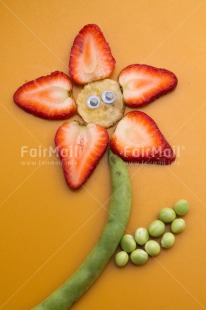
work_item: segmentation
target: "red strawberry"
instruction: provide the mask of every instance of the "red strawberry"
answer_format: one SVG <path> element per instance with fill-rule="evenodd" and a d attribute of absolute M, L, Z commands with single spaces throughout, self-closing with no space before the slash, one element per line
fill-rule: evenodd
<path fill-rule="evenodd" d="M 76 110 L 76 105 L 74 100 L 71 96 L 72 92 L 72 86 L 71 82 L 69 78 L 65 73 L 56 71 L 47 76 L 43 76 L 35 80 L 29 82 L 21 86 L 15 93 L 13 98 L 15 103 L 21 108 L 27 112 L 45 119 L 65 119 L 75 114 Z"/>
<path fill-rule="evenodd" d="M 111 50 L 101 30 L 97 25 L 93 24 L 88 24 L 81 29 L 79 33 L 74 40 L 71 52 L 69 64 L 69 72 L 72 79 L 75 83 L 83 85 L 94 81 L 104 79 L 110 76 L 114 69 L 116 61 L 115 60 L 111 53 Z"/>
<path fill-rule="evenodd" d="M 132 111 L 127 114 L 118 124 L 114 133 L 111 140 L 111 147 L 112 151 L 118 155 L 126 161 L 138 162 L 140 163 L 163 164 L 171 164 L 175 159 L 175 155 L 171 147 L 162 134 L 159 129 L 157 125 L 151 117 L 144 113 L 139 111 Z"/>
<path fill-rule="evenodd" d="M 125 104 L 130 107 L 137 107 L 145 105 L 153 101 L 163 95 L 173 90 L 176 86 L 178 81 L 176 76 L 171 72 L 165 69 L 159 69 L 151 66 L 138 64 L 129 65 L 120 72 L 118 80 L 123 90 L 123 95 Z"/>
<path fill-rule="evenodd" d="M 64 124 L 58 129 L 55 138 L 55 143 L 58 150 L 59 155 L 61 159 L 65 178 L 67 183 L 71 188 L 76 189 L 82 186 L 95 168 L 100 159 L 103 155 L 107 147 L 109 141 L 109 137 L 107 132 L 105 128 L 99 125 L 92 124 L 84 125 L 76 121 L 72 121 Z"/>

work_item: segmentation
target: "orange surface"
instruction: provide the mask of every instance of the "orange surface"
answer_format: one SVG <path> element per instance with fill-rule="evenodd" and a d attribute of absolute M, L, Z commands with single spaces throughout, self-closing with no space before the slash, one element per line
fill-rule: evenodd
<path fill-rule="evenodd" d="M 72 1 L 60 0 L 28 1 L 0 0 L 1 46 L 0 50 L 1 72 L 0 82 L 1 96 L 0 106 L 1 114 L 1 161 L 0 246 L 0 310 L 28 310 L 52 291 L 70 275 L 83 260 L 96 241 L 106 220 L 106 211 L 108 204 L 101 206 L 110 196 L 110 181 L 106 154 L 84 187 L 77 192 L 73 192 L 66 186 L 61 169 L 54 157 L 42 156 L 40 151 L 52 146 L 55 132 L 63 121 L 46 121 L 27 114 L 13 104 L 12 97 L 15 90 L 24 82 L 60 69 L 68 74 L 67 63 L 72 42 L 81 27 L 88 23 L 97 23 L 103 31 L 110 45 L 117 62 L 116 68 L 112 78 L 116 79 L 121 69 L 132 63 L 144 63 L 174 71 L 179 79 L 179 85 L 174 92 L 141 109 L 153 117 L 170 143 L 175 147 L 179 157 L 174 165 L 165 167 L 133 165 L 129 167 L 132 180 L 133 198 L 132 212 L 127 231 L 133 233 L 137 226 L 146 226 L 155 218 L 160 208 L 171 206 L 180 198 L 187 198 L 191 204 L 191 211 L 186 217 L 186 231 L 177 237 L 177 242 L 171 250 L 162 252 L 160 256 L 151 260 L 143 267 L 135 267 L 130 264 L 126 268 L 119 270 L 112 261 L 92 288 L 91 288 L 72 309 L 145 310 L 173 309 L 198 310 L 206 309 L 205 279 L 206 235 L 206 196 L 205 192 L 206 176 L 205 143 L 206 121 L 206 81 L 205 77 L 206 59 L 206 1 L 194 0 L 160 0 L 152 1 L 138 0 L 85 1 L 79 0 Z M 22 145 L 34 150 L 22 158 L 21 153 Z M 23 165 L 22 161 L 32 163 L 31 165 Z M 81 89 L 75 88 L 75 94 Z M 39 152 L 35 158 L 35 149 Z"/>

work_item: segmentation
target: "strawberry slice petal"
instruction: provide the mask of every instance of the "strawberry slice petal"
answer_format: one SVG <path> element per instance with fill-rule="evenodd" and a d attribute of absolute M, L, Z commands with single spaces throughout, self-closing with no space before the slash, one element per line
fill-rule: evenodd
<path fill-rule="evenodd" d="M 79 33 L 74 40 L 71 52 L 69 63 L 69 72 L 72 79 L 75 83 L 83 85 L 87 84 L 87 83 L 106 78 L 110 76 L 114 69 L 116 61 L 112 55 L 111 50 L 101 30 L 97 25 L 93 24 L 88 24 L 81 29 Z"/>
<path fill-rule="evenodd" d="M 127 113 L 125 117 L 119 122 L 111 139 L 110 144 L 112 151 L 118 155 L 124 160 L 128 162 L 148 163 L 153 164 L 160 164 L 164 165 L 171 164 L 175 159 L 175 155 L 173 150 L 160 131 L 157 125 L 151 117 L 144 113 L 139 111 L 133 111 L 128 113 Z"/>
<path fill-rule="evenodd" d="M 125 104 L 130 107 L 137 107 L 145 105 L 153 101 L 163 95 L 171 91 L 176 87 L 178 80 L 174 73 L 170 71 L 165 69 L 161 69 L 146 65 L 142 64 L 135 64 L 128 66 L 121 71 L 119 75 L 118 80 L 123 90 L 123 95 Z"/>
<path fill-rule="evenodd" d="M 72 189 L 76 189 L 82 186 L 86 181 L 93 171 L 106 150 L 109 141 L 109 137 L 108 133 L 105 128 L 99 125 L 91 124 L 85 125 L 80 123 L 76 121 L 72 121 L 64 124 L 58 129 L 55 138 L 55 143 L 60 157 L 62 161 L 62 165 L 66 182 Z"/>
<path fill-rule="evenodd" d="M 76 105 L 74 100 L 71 96 L 72 92 L 72 84 L 68 76 L 64 72 L 55 71 L 49 75 L 40 77 L 21 86 L 15 93 L 13 98 L 15 103 L 21 108 L 27 112 L 45 119 L 65 119 L 75 114 L 76 112 Z"/>

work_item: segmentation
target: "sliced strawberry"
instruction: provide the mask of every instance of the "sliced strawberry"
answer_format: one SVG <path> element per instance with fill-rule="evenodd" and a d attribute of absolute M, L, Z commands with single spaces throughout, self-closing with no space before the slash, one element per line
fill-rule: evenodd
<path fill-rule="evenodd" d="M 55 143 L 58 150 L 58 153 L 61 159 L 65 178 L 67 183 L 71 188 L 76 189 L 82 186 L 91 174 L 95 168 L 100 159 L 103 155 L 107 147 L 109 141 L 109 137 L 107 132 L 105 128 L 99 125 L 92 124 L 84 125 L 76 121 L 72 121 L 64 124 L 58 129 L 55 138 Z"/>
<path fill-rule="evenodd" d="M 163 95 L 173 90 L 176 86 L 178 81 L 176 76 L 172 72 L 165 69 L 160 69 L 150 66 L 142 64 L 133 64 L 135 65 L 130 65 L 125 68 L 120 72 L 118 80 L 123 90 L 123 95 L 125 104 L 130 107 L 137 107 L 145 105 L 153 101 Z"/>
<path fill-rule="evenodd" d="M 69 72 L 72 79 L 75 83 L 84 85 L 84 84 L 109 77 L 113 71 L 115 66 L 116 61 L 112 55 L 111 50 L 101 30 L 97 25 L 93 24 L 88 24 L 81 29 L 79 33 L 74 40 L 71 52 L 69 64 Z"/>
<path fill-rule="evenodd" d="M 43 76 L 27 83 L 18 88 L 13 97 L 15 103 L 21 108 L 27 112 L 39 117 L 47 119 L 65 119 L 75 114 L 76 110 L 76 105 L 74 100 L 71 96 L 72 92 L 72 84 L 69 78 L 65 73 L 56 71 L 47 76 Z"/>
<path fill-rule="evenodd" d="M 110 146 L 113 152 L 120 156 L 123 160 L 128 161 L 143 163 L 160 164 L 171 164 L 175 159 L 175 155 L 171 147 L 162 134 L 159 129 L 157 125 L 151 117 L 144 113 L 139 111 L 132 111 L 127 114 L 118 124 L 114 133 L 112 137 Z"/>

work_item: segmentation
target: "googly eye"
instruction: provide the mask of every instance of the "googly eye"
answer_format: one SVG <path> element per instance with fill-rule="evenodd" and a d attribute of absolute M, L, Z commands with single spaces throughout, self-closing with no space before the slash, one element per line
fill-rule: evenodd
<path fill-rule="evenodd" d="M 87 102 L 86 102 L 88 107 L 92 109 L 98 108 L 100 104 L 100 99 L 96 96 L 90 96 L 87 98 Z"/>
<path fill-rule="evenodd" d="M 108 90 L 107 90 L 103 92 L 102 95 L 102 99 L 105 103 L 110 104 L 114 102 L 115 100 L 115 96 L 113 92 Z"/>

